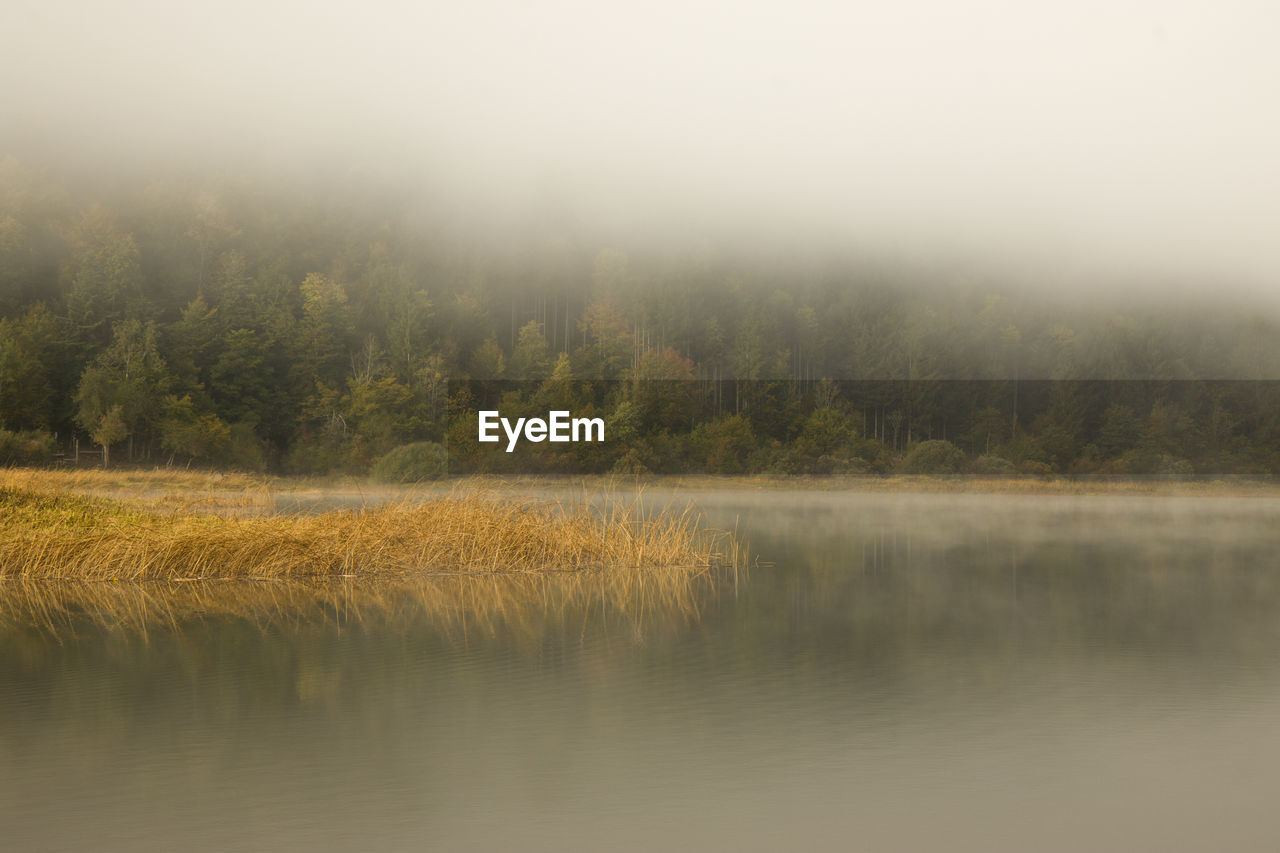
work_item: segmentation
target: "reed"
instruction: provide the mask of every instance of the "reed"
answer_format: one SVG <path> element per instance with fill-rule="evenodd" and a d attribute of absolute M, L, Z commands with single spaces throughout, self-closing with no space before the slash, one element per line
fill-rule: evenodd
<path fill-rule="evenodd" d="M 707 530 L 691 507 L 649 510 L 638 499 L 567 503 L 544 499 L 521 498 L 473 488 L 361 510 L 302 516 L 230 517 L 187 507 L 162 512 L 144 503 L 8 486 L 0 488 L 0 578 L 69 579 L 88 581 L 166 581 L 204 579 L 293 579 L 323 577 L 392 577 L 426 573 L 485 575 L 536 572 L 577 572 L 642 568 L 679 568 L 695 572 L 737 560 L 738 551 L 728 534 Z"/>
<path fill-rule="evenodd" d="M 250 490 L 264 488 L 272 479 L 249 474 L 173 469 L 113 469 L 109 470 L 82 468 L 72 469 L 0 468 L 0 486 L 41 490 L 53 489 L 83 491 L 92 490 L 161 490 L 168 493 L 202 490 Z"/>
<path fill-rule="evenodd" d="M 261 581 L 233 580 L 166 581 L 143 583 L 110 583 L 17 578 L 0 579 L 0 632 L 35 630 L 57 636 L 73 636 L 88 627 L 141 634 L 181 629 L 188 624 L 209 620 L 241 619 L 263 630 L 285 630 L 306 625 L 358 626 L 367 630 L 406 630 L 424 622 L 449 635 L 492 634 L 500 630 L 534 640 L 551 627 L 577 626 L 599 618 L 638 631 L 658 624 L 687 625 L 699 619 L 701 602 L 712 596 L 720 577 L 714 572 L 690 573 L 679 568 L 595 572 L 494 575 L 453 575 L 431 574 L 383 578 L 331 578 Z"/>

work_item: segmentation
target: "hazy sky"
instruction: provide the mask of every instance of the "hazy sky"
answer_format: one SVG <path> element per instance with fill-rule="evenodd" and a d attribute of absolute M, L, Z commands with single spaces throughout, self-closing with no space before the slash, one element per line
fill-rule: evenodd
<path fill-rule="evenodd" d="M 134 0 L 110 3 L 6 0 L 0 11 L 3 125 L 33 134 L 52 134 L 66 148 L 121 163 L 163 156 L 213 159 L 246 155 L 371 161 L 407 175 L 446 177 L 459 192 L 497 204 L 551 191 L 585 212 L 629 210 L 766 226 L 778 236 L 813 234 L 920 252 L 960 250 L 1057 267 L 1237 277 L 1280 289 L 1280 4 L 1237 0 L 1032 2 L 912 0 L 891 3 L 745 2 L 480 2 L 453 3 L 218 2 L 202 5 Z"/>

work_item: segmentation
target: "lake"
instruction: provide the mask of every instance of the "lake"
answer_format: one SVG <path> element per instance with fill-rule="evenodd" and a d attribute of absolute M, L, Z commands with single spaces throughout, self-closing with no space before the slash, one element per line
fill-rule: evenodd
<path fill-rule="evenodd" d="M 471 623 L 409 606 L 395 620 L 335 612 L 262 622 L 218 613 L 148 630 L 103 627 L 90 619 L 54 630 L 10 619 L 0 638 L 0 840 L 12 850 L 935 850 L 1275 850 L 1280 838 L 1280 531 L 1280 499 L 1083 497 L 707 490 L 691 493 L 710 524 L 739 530 L 761 563 L 699 584 L 689 601 L 627 612 L 590 600 L 543 615 L 537 608 Z"/>

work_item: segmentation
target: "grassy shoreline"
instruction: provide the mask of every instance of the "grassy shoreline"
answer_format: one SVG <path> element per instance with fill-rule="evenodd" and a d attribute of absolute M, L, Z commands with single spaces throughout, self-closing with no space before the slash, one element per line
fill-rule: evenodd
<path fill-rule="evenodd" d="M 222 510 L 272 508 L 280 496 L 334 495 L 367 498 L 374 503 L 448 493 L 467 487 L 497 494 L 550 486 L 595 491 L 623 488 L 694 491 L 820 491 L 1050 495 L 1124 495 L 1226 497 L 1280 497 L 1280 479 L 1235 476 L 1178 480 L 1135 478 L 1087 479 L 1021 477 L 999 478 L 960 475 L 948 477 L 918 476 L 872 477 L 868 476 L 656 475 L 633 478 L 598 475 L 483 475 L 404 486 L 389 485 L 351 476 L 299 477 L 159 468 L 145 469 L 68 469 L 0 468 L 0 487 L 127 499 L 157 509 L 193 510 L 202 507 Z"/>
<path fill-rule="evenodd" d="M 626 480 L 602 477 L 484 477 L 392 488 L 349 478 L 292 478 L 166 470 L 76 470 L 0 469 L 0 624 L 67 627 L 84 618 L 98 625 L 146 628 L 226 615 L 268 625 L 299 619 L 411 620 L 424 613 L 444 625 L 534 624 L 536 614 L 574 615 L 603 607 L 633 620 L 659 611 L 683 620 L 696 618 L 702 590 L 745 562 L 735 537 L 703 526 L 687 500 L 715 492 L 778 494 L 807 490 L 830 492 L 1043 496 L 1222 497 L 1280 498 L 1280 483 L 1259 480 L 1167 481 L 1079 481 L 1031 479 L 660 477 Z M 687 501 L 684 509 L 646 509 L 667 501 Z M 343 503 L 348 509 L 319 511 Z"/>
<path fill-rule="evenodd" d="M 740 563 L 741 554 L 731 535 L 705 529 L 691 507 L 648 509 L 640 496 L 646 489 L 692 496 L 705 491 L 785 492 L 799 490 L 907 493 L 1170 497 L 1280 497 L 1280 482 L 1256 480 L 1168 481 L 1092 481 L 913 477 L 849 478 L 656 477 L 629 481 L 600 477 L 485 477 L 407 487 L 372 486 L 362 481 L 300 479 L 160 469 L 117 471 L 0 469 L 0 578 L 152 581 L 236 578 L 393 577 L 428 573 L 499 574 L 681 567 L 693 571 Z M 309 502 L 313 511 L 281 512 L 279 507 Z"/>
<path fill-rule="evenodd" d="M 307 514 L 265 514 L 246 517 L 212 510 L 224 505 L 197 494 L 171 505 L 149 498 L 130 500 L 72 493 L 71 485 L 57 478 L 32 477 L 20 486 L 0 482 L 0 577 L 119 581 L 341 577 L 394 577 L 419 574 L 498 574 L 660 568 L 704 570 L 739 558 L 730 536 L 705 529 L 691 509 L 647 511 L 634 500 L 617 499 L 605 506 L 512 496 L 470 485 L 420 500 L 403 500 L 368 508 Z"/>

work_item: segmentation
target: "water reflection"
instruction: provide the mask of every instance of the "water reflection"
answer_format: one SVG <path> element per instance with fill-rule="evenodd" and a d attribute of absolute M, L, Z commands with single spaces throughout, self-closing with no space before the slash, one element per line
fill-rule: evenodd
<path fill-rule="evenodd" d="M 247 604 L 217 585 L 184 590 L 98 590 L 74 599 L 29 592 L 25 613 L 56 614 L 56 632 L 20 616 L 8 594 L 0 666 L 0 815 L 14 849 L 655 849 L 1270 849 L 1280 829 L 1270 797 L 1280 780 L 1280 508 L 1270 501 L 738 493 L 700 496 L 710 523 L 740 529 L 766 561 L 736 586 L 722 576 L 681 594 L 550 588 L 548 579 L 524 578 L 498 596 L 482 581 L 454 588 L 282 590 L 271 608 Z M 158 621 L 99 615 L 154 611 L 162 600 L 170 615 Z M 484 612 L 465 605 L 481 599 L 501 603 Z"/>
<path fill-rule="evenodd" d="M 680 569 L 634 569 L 599 571 L 491 573 L 429 573 L 386 578 L 224 579 L 165 582 L 99 582 L 13 578 L 0 580 L 0 631 L 45 633 L 59 640 L 96 628 L 147 636 L 156 631 L 183 632 L 198 622 L 239 620 L 262 630 L 287 630 L 307 626 L 394 632 L 425 624 L 444 634 L 497 633 L 534 635 L 565 622 L 589 621 L 593 614 L 630 625 L 641 634 L 647 624 L 671 620 L 686 622 L 697 618 L 701 601 L 725 580 L 738 577 L 736 570 Z"/>

